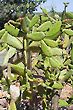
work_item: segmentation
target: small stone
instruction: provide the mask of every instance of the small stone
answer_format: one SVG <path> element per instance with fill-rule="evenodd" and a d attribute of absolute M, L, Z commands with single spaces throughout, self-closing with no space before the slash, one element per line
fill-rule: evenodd
<path fill-rule="evenodd" d="M 73 89 L 71 85 L 69 84 L 65 84 L 62 90 L 60 95 L 60 99 L 62 99 L 66 100 L 71 97 L 71 96 L 73 93 Z"/>
<path fill-rule="evenodd" d="M 73 105 L 69 105 L 71 106 L 67 109 L 69 110 L 73 110 Z"/>

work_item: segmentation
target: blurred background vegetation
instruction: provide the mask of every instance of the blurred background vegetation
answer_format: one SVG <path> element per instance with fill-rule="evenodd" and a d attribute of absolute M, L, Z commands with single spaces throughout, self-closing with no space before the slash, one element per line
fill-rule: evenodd
<path fill-rule="evenodd" d="M 20 17 L 22 17 L 27 13 L 32 13 L 36 10 L 38 9 L 36 7 L 40 5 L 41 3 L 45 3 L 46 0 L 0 0 L 0 29 L 2 29 L 4 24 L 5 23 L 11 19 L 14 20 Z"/>

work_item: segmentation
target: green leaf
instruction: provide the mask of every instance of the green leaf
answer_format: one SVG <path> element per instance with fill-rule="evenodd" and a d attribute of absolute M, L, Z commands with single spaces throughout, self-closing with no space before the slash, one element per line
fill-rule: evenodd
<path fill-rule="evenodd" d="M 17 110 L 16 107 L 15 102 L 12 100 L 11 99 L 10 106 L 10 110 Z"/>
<path fill-rule="evenodd" d="M 46 67 L 51 67 L 51 65 L 49 61 L 49 57 L 46 57 L 44 61 L 44 66 L 46 70 L 48 68 Z"/>
<path fill-rule="evenodd" d="M 70 36 L 73 36 L 73 30 L 69 29 L 63 29 L 63 32 Z"/>
<path fill-rule="evenodd" d="M 49 57 L 50 56 L 52 56 L 52 52 L 51 47 L 47 46 L 45 42 L 42 40 L 41 41 L 41 49 L 45 55 Z"/>
<path fill-rule="evenodd" d="M 4 58 L 3 65 L 7 65 L 8 62 L 11 57 L 16 53 L 16 49 L 12 47 L 10 47 L 6 54 Z"/>
<path fill-rule="evenodd" d="M 42 12 L 47 15 L 48 15 L 48 11 L 44 8 L 41 7 Z"/>
<path fill-rule="evenodd" d="M 22 49 L 23 47 L 23 46 L 20 40 L 19 40 L 13 36 L 12 36 L 6 31 L 2 37 L 1 40 L 6 43 L 13 47 L 18 49 Z"/>
<path fill-rule="evenodd" d="M 55 47 L 56 48 L 52 48 L 46 45 L 46 44 L 42 39 L 41 44 L 41 48 L 44 54 L 48 56 L 62 56 L 62 51 L 63 53 L 62 49 Z"/>
<path fill-rule="evenodd" d="M 70 69 L 68 72 L 67 70 L 61 71 L 59 78 L 61 81 L 67 81 L 71 76 L 72 74 L 73 76 L 73 69 Z"/>
<path fill-rule="evenodd" d="M 43 61 L 42 55 L 41 54 L 37 56 L 37 57 L 39 61 Z"/>
<path fill-rule="evenodd" d="M 69 64 L 70 68 L 73 69 L 73 65 L 71 64 Z"/>
<path fill-rule="evenodd" d="M 62 50 L 62 49 L 55 47 L 56 48 L 51 48 L 52 54 L 54 56 L 61 56 L 63 51 Z"/>
<path fill-rule="evenodd" d="M 47 38 L 45 38 L 43 39 L 48 46 L 53 47 L 57 47 L 58 46 L 58 42 Z"/>
<path fill-rule="evenodd" d="M 68 18 L 73 19 L 73 13 L 71 12 L 67 12 L 65 13 Z"/>
<path fill-rule="evenodd" d="M 40 42 L 36 41 L 34 41 L 29 45 L 29 49 L 30 48 L 36 47 L 35 48 L 40 46 Z"/>
<path fill-rule="evenodd" d="M 68 104 L 65 100 L 59 99 L 59 106 L 63 107 L 68 106 Z"/>
<path fill-rule="evenodd" d="M 71 77 L 72 74 L 73 76 L 73 69 L 70 69 L 66 74 L 64 79 L 67 80 Z"/>
<path fill-rule="evenodd" d="M 64 48 L 66 48 L 69 44 L 69 36 L 65 34 L 64 38 L 63 47 Z"/>
<path fill-rule="evenodd" d="M 40 48 L 40 42 L 36 41 L 32 41 L 31 44 L 30 43 L 27 49 L 27 50 L 31 50 L 33 52 L 39 52 Z"/>
<path fill-rule="evenodd" d="M 41 21 L 44 22 L 48 20 L 48 17 L 42 15 L 41 17 Z"/>
<path fill-rule="evenodd" d="M 42 84 L 42 86 L 48 88 L 46 89 L 51 89 L 52 91 L 52 87 L 50 85 L 51 83 L 47 81 L 46 82 Z"/>
<path fill-rule="evenodd" d="M 19 29 L 15 27 L 11 24 L 10 23 L 6 23 L 4 27 L 6 28 L 4 29 L 12 35 L 15 36 L 17 36 L 19 32 Z"/>
<path fill-rule="evenodd" d="M 29 77 L 33 74 L 35 73 L 28 69 L 26 70 L 27 72 L 28 77 Z"/>
<path fill-rule="evenodd" d="M 72 63 L 73 61 L 73 46 L 70 52 L 71 56 Z"/>
<path fill-rule="evenodd" d="M 61 24 L 62 24 L 61 21 L 56 21 L 56 23 L 52 24 L 52 26 L 49 31 L 46 32 L 45 35 L 46 33 L 46 38 L 55 39 L 59 33 L 60 32 Z"/>
<path fill-rule="evenodd" d="M 30 21 L 30 20 L 27 15 L 25 18 L 24 16 L 22 27 L 26 27 L 24 26 L 29 27 Z"/>
<path fill-rule="evenodd" d="M 24 65 L 21 61 L 21 63 L 15 64 L 11 64 L 11 66 L 13 73 L 23 76 L 24 76 Z"/>
<path fill-rule="evenodd" d="M 39 41 L 43 39 L 45 36 L 46 35 L 42 32 L 34 32 L 30 34 L 27 34 L 27 38 L 29 38 L 35 41 Z"/>
<path fill-rule="evenodd" d="M 67 70 L 65 69 L 61 71 L 60 72 L 59 79 L 60 81 L 64 81 L 65 76 L 67 72 Z"/>
<path fill-rule="evenodd" d="M 20 91 L 26 91 L 27 87 L 29 90 L 30 86 L 30 83 L 28 81 L 27 83 L 22 85 L 20 89 L 22 90 Z M 24 95 L 26 95 L 25 93 Z M 28 94 L 28 93 L 27 92 L 27 94 Z M 29 92 L 29 94 L 30 94 L 30 93 Z"/>
<path fill-rule="evenodd" d="M 52 87 L 52 88 L 57 89 L 62 89 L 63 88 L 63 84 L 62 86 L 61 82 L 54 82 L 53 86 Z"/>
<path fill-rule="evenodd" d="M 67 59 L 64 63 L 65 66 L 67 66 L 71 63 L 71 59 Z"/>
<path fill-rule="evenodd" d="M 0 30 L 0 39 L 2 37 L 5 32 L 5 29 L 1 29 L 3 30 Z"/>
<path fill-rule="evenodd" d="M 31 19 L 29 26 L 31 28 L 39 21 L 39 17 L 40 16 L 36 15 Z"/>
<path fill-rule="evenodd" d="M 0 46 L 0 51 L 4 50 L 7 46 L 7 44 L 5 43 L 1 43 Z"/>
<path fill-rule="evenodd" d="M 35 58 L 32 62 L 32 67 L 35 67 L 38 62 L 38 58 Z"/>
<path fill-rule="evenodd" d="M 38 27 L 37 30 L 40 31 L 47 31 L 50 27 L 51 29 L 52 23 L 49 21 L 47 21 L 45 22 Z"/>
<path fill-rule="evenodd" d="M 33 26 L 32 28 L 32 32 L 37 32 L 37 27 Z"/>
<path fill-rule="evenodd" d="M 59 57 L 55 57 L 57 56 L 49 58 L 49 61 L 51 65 L 51 67 L 55 68 L 59 68 L 63 67 L 63 63 L 61 58 Z"/>
<path fill-rule="evenodd" d="M 25 33 L 26 31 L 27 33 L 28 29 L 30 22 L 30 18 L 29 20 L 28 16 L 24 17 L 24 19 L 22 21 L 22 28 Z"/>

